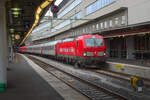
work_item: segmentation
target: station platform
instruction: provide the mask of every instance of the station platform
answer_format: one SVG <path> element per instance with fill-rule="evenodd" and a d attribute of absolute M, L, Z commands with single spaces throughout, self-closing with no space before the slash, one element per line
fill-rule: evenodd
<path fill-rule="evenodd" d="M 16 60 L 11 63 L 10 63 L 8 68 L 7 69 L 7 76 L 8 82 L 7 87 L 5 91 L 0 93 L 0 100 L 64 100 L 64 98 L 52 87 L 36 73 L 32 67 L 30 66 L 29 65 L 25 59 L 23 59 L 23 57 L 19 55 L 16 55 Z"/>
<path fill-rule="evenodd" d="M 149 75 L 150 71 L 150 60 L 146 59 L 148 60 L 130 60 L 126 59 L 112 58 L 106 58 L 106 66 L 108 66 L 104 68 L 107 70 L 117 72 L 125 74 L 129 74 L 130 75 L 139 77 L 144 78 L 148 78 L 146 79 L 150 80 L 150 73 Z"/>
<path fill-rule="evenodd" d="M 132 59 L 134 60 L 130 59 L 124 59 L 116 58 L 112 58 L 106 57 L 106 60 L 112 62 L 116 62 L 120 63 L 133 65 L 146 67 L 150 67 L 150 58 L 149 60 L 147 59 Z"/>

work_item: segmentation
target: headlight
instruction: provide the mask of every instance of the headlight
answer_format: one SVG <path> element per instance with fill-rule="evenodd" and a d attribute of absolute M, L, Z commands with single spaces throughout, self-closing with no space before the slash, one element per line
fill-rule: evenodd
<path fill-rule="evenodd" d="M 104 57 L 106 55 L 105 51 L 104 53 Z"/>
<path fill-rule="evenodd" d="M 83 56 L 87 56 L 87 53 L 85 52 L 83 52 Z"/>

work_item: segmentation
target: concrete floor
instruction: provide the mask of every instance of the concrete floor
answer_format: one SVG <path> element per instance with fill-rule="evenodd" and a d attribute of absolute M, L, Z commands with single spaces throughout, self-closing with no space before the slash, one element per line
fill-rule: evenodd
<path fill-rule="evenodd" d="M 15 61 L 9 64 L 8 71 L 8 85 L 6 91 L 0 93 L 0 100 L 64 100 L 64 98 L 52 87 L 36 73 L 21 56 L 16 56 L 16 57 Z"/>
<path fill-rule="evenodd" d="M 58 79 L 54 76 L 43 69 L 36 64 L 25 56 L 24 55 L 20 55 L 24 57 L 24 58 L 35 71 L 46 81 L 48 82 L 48 84 L 54 88 L 55 88 L 56 91 L 66 100 L 89 100 L 89 98 L 88 98 L 82 94 L 76 91 L 76 90 L 69 86 L 65 84 L 65 83 Z"/>

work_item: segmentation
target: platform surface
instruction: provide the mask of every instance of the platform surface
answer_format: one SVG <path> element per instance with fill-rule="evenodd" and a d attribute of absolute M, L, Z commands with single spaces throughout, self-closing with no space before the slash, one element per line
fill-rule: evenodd
<path fill-rule="evenodd" d="M 137 66 L 150 67 L 150 59 L 142 59 L 144 60 L 136 59 L 124 59 L 116 58 L 112 58 L 106 57 L 106 61 L 110 62 L 114 62 L 119 63 L 128 64 Z"/>
<path fill-rule="evenodd" d="M 0 100 L 64 100 L 62 96 L 61 96 L 56 92 L 54 88 L 53 88 L 44 80 L 37 74 L 21 56 L 17 55 L 15 61 L 9 64 L 8 70 L 7 75 L 8 73 L 8 80 L 7 89 L 3 92 L 0 93 Z"/>

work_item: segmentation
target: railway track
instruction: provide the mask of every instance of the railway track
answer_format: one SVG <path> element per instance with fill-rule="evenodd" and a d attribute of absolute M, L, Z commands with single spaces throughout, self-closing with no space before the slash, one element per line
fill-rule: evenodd
<path fill-rule="evenodd" d="M 128 98 L 124 96 L 117 93 L 115 93 L 112 91 L 102 87 L 96 83 L 96 82 L 100 81 L 96 79 L 97 78 L 91 80 L 82 76 L 78 75 L 77 75 L 74 73 L 72 73 L 68 71 L 68 72 L 62 69 L 59 69 L 59 68 L 41 61 L 40 60 L 30 56 L 27 57 L 29 58 L 45 70 L 53 75 L 57 78 L 59 79 L 73 88 L 79 92 L 86 96 L 92 100 L 128 100 Z"/>
<path fill-rule="evenodd" d="M 107 70 L 93 70 L 95 71 L 91 71 L 96 73 L 102 75 L 103 75 L 117 79 L 128 82 L 129 84 L 131 81 L 131 77 L 132 79 L 133 75 L 121 73 Z M 144 86 L 148 88 L 150 88 L 150 80 L 145 78 L 139 77 L 142 78 L 144 82 Z M 90 71 L 92 70 L 88 70 Z"/>

